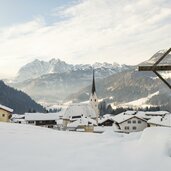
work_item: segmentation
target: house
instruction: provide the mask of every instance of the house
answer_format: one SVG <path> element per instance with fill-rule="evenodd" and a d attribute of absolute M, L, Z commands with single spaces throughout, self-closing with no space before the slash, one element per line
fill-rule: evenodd
<path fill-rule="evenodd" d="M 68 130 L 77 131 L 92 132 L 94 131 L 94 126 L 97 126 L 97 124 L 96 120 L 89 118 L 91 117 L 86 117 L 82 116 L 82 117 L 76 120 L 75 121 L 68 124 L 67 127 Z"/>
<path fill-rule="evenodd" d="M 150 126 L 151 127 L 163 126 L 164 127 L 171 127 L 171 114 L 167 114 L 163 116 L 158 116 L 154 117 L 147 121 L 147 122 Z"/>
<path fill-rule="evenodd" d="M 9 118 L 10 119 L 12 115 L 13 109 L 10 108 L 0 104 L 0 121 L 3 122 L 9 122 Z"/>
<path fill-rule="evenodd" d="M 25 115 L 21 114 L 23 115 L 19 114 L 12 114 L 12 116 L 10 120 L 13 124 L 14 123 L 25 124 L 26 123 L 25 120 Z"/>
<path fill-rule="evenodd" d="M 109 114 L 105 114 L 104 116 L 103 114 L 103 117 L 98 119 L 98 126 L 113 126 L 114 121 L 113 118 L 115 116 L 113 116 Z"/>
<path fill-rule="evenodd" d="M 92 119 L 95 119 L 96 121 L 96 113 L 95 111 L 90 104 L 78 103 L 80 104 L 70 104 L 66 110 L 65 111 L 63 115 L 63 126 L 66 127 L 67 127 L 68 124 L 77 120 L 84 116 L 84 117 L 88 117 Z"/>
<path fill-rule="evenodd" d="M 113 117 L 114 123 L 114 130 L 117 132 L 123 132 L 127 133 L 134 132 L 142 131 L 148 126 L 147 122 L 148 121 L 143 118 L 139 116 L 138 116 L 136 111 L 125 111 L 127 112 L 122 112 L 122 113 L 117 115 Z"/>
<path fill-rule="evenodd" d="M 59 120 L 59 114 L 57 113 L 25 113 L 25 120 L 27 124 L 33 124 L 31 125 L 41 126 L 45 127 L 52 128 L 57 124 L 56 121 L 58 118 Z"/>

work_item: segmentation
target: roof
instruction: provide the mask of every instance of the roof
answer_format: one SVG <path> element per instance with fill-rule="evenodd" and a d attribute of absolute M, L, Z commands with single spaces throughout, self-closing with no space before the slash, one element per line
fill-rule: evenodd
<path fill-rule="evenodd" d="M 100 124 L 108 120 L 114 121 L 113 117 L 115 117 L 109 114 L 105 114 L 104 116 L 103 114 L 103 117 L 98 119 L 98 123 Z"/>
<path fill-rule="evenodd" d="M 32 121 L 32 120 L 36 121 L 37 120 L 57 120 L 59 117 L 59 113 L 61 112 L 57 113 L 25 113 L 25 120 L 28 121 L 26 120 Z"/>
<path fill-rule="evenodd" d="M 92 119 L 88 117 L 89 118 L 85 117 L 81 117 L 83 118 L 80 118 L 73 122 L 68 124 L 67 127 L 74 127 L 75 128 L 81 126 L 88 126 L 89 124 L 93 125 L 97 125 L 97 124 L 96 120 Z"/>
<path fill-rule="evenodd" d="M 163 116 L 165 117 L 159 116 L 154 117 L 147 121 L 149 122 L 146 123 L 153 124 L 161 126 L 164 126 L 171 127 L 171 114 L 166 114 L 168 115 Z"/>
<path fill-rule="evenodd" d="M 157 116 L 161 116 L 165 115 L 169 113 L 168 111 L 149 111 L 145 112 L 147 114 L 145 115 Z"/>
<path fill-rule="evenodd" d="M 94 72 L 94 68 L 93 70 L 93 76 L 92 89 L 92 94 L 93 96 L 96 91 L 95 83 Z"/>
<path fill-rule="evenodd" d="M 0 104 L 0 109 L 2 109 L 11 113 L 13 112 L 13 109 L 10 108 Z"/>
<path fill-rule="evenodd" d="M 73 117 L 74 116 L 83 116 L 92 118 L 96 118 L 96 113 L 95 111 L 90 104 L 71 104 L 71 106 L 70 104 L 64 113 L 63 118 L 64 119 L 69 119 Z"/>
<path fill-rule="evenodd" d="M 113 117 L 113 120 L 118 123 L 121 123 L 134 117 L 138 118 L 142 120 L 147 121 L 142 118 L 144 117 L 142 117 L 139 115 L 138 115 L 136 111 L 125 111 L 127 112 L 123 112 Z"/>
<path fill-rule="evenodd" d="M 131 117 L 136 117 L 145 121 L 154 117 L 159 116 L 164 116 L 170 112 L 164 111 L 145 111 L 147 112 L 143 111 L 125 111 L 127 112 L 123 112 L 113 117 L 113 120 L 117 122 L 117 123 L 121 123 L 127 120 L 133 118 Z"/>

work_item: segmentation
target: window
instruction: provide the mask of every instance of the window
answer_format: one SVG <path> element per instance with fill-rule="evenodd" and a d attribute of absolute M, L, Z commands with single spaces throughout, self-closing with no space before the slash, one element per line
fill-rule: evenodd
<path fill-rule="evenodd" d="M 135 126 L 131 129 L 136 130 L 136 127 Z"/>
<path fill-rule="evenodd" d="M 138 120 L 138 124 L 141 124 L 141 120 Z"/>
<path fill-rule="evenodd" d="M 136 120 L 133 120 L 133 124 L 137 123 L 136 122 Z"/>
<path fill-rule="evenodd" d="M 34 121 L 28 121 L 29 124 L 34 124 Z"/>
<path fill-rule="evenodd" d="M 125 126 L 125 130 L 129 130 L 129 126 Z"/>
<path fill-rule="evenodd" d="M 131 120 L 130 120 L 126 123 L 131 124 Z"/>
<path fill-rule="evenodd" d="M 5 114 L 2 114 L 2 117 L 5 117 Z"/>

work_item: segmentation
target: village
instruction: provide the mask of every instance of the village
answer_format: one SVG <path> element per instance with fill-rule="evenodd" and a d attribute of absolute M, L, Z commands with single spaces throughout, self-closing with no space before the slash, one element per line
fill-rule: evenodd
<path fill-rule="evenodd" d="M 116 115 L 109 114 L 107 113 L 101 117 L 99 115 L 98 103 L 98 99 L 96 91 L 95 76 L 94 69 L 93 71 L 93 76 L 91 93 L 89 101 L 85 103 L 85 102 L 81 103 L 73 104 L 68 105 L 67 107 L 58 112 L 54 113 L 31 113 L 17 114 L 13 114 L 13 110 L 6 106 L 0 105 L 0 121 L 20 124 L 28 124 L 55 129 L 55 130 L 66 131 L 86 132 L 99 133 L 103 133 L 106 129 L 110 129 L 116 132 L 123 133 L 127 133 L 143 131 L 146 127 L 171 127 L 171 114 L 167 111 L 146 111 L 130 110 L 120 113 Z"/>

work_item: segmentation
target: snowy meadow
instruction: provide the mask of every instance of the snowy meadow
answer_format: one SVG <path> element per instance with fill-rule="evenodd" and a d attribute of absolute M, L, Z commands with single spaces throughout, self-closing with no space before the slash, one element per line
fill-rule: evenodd
<path fill-rule="evenodd" d="M 61 131 L 28 125 L 24 125 L 5 123 L 0 123 L 0 133 L 1 137 L 0 146 L 0 170 L 5 171 L 35 171 L 39 170 L 44 171 L 57 171 L 55 170 L 66 171 L 70 170 L 75 171 L 79 170 L 86 171 L 105 171 L 146 171 L 170 171 L 171 167 L 171 128 L 146 128 L 143 132 L 127 134 L 121 134 L 113 132 L 112 128 L 107 130 L 102 134 L 88 133 Z"/>

